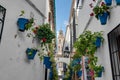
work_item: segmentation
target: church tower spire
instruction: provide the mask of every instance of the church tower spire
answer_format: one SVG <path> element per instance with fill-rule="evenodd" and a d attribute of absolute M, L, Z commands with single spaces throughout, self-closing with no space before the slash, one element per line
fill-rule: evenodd
<path fill-rule="evenodd" d="M 62 56 L 62 50 L 63 46 L 64 38 L 63 30 L 60 30 L 58 36 L 58 51 L 57 55 Z"/>

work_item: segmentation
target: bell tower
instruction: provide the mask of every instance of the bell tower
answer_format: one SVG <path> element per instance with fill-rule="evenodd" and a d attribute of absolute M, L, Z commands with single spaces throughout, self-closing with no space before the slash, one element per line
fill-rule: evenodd
<path fill-rule="evenodd" d="M 61 30 L 60 29 L 58 36 L 58 51 L 57 55 L 60 56 L 62 56 L 62 51 L 64 39 L 63 31 Z"/>

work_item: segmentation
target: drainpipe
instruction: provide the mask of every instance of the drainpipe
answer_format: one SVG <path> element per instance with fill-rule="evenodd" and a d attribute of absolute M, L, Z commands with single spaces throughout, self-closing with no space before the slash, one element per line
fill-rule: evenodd
<path fill-rule="evenodd" d="M 72 53 L 72 28 L 71 24 L 69 25 L 70 29 L 70 53 Z M 70 59 L 71 59 L 71 58 L 70 57 Z"/>
<path fill-rule="evenodd" d="M 45 80 L 47 80 L 47 68 L 45 68 Z"/>
<path fill-rule="evenodd" d="M 75 13 L 76 13 L 74 8 L 73 13 L 73 44 L 76 40 L 76 20 Z"/>

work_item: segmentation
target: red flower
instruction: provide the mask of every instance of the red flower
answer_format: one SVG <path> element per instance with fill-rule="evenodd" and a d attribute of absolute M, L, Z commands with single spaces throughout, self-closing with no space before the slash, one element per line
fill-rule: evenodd
<path fill-rule="evenodd" d="M 104 6 L 106 4 L 103 2 L 102 1 L 101 6 Z"/>
<path fill-rule="evenodd" d="M 94 76 L 94 71 L 93 70 L 89 70 L 91 71 L 89 72 L 90 76 Z"/>
<path fill-rule="evenodd" d="M 90 60 L 88 60 L 88 65 L 90 62 Z"/>
<path fill-rule="evenodd" d="M 42 41 L 45 42 L 46 42 L 46 38 L 42 38 Z"/>
<path fill-rule="evenodd" d="M 37 30 L 33 30 L 33 33 L 36 34 L 37 32 Z"/>
<path fill-rule="evenodd" d="M 38 29 L 38 27 L 35 27 L 35 29 Z"/>
<path fill-rule="evenodd" d="M 94 13 L 91 13 L 90 16 L 94 16 Z"/>
<path fill-rule="evenodd" d="M 93 8 L 92 2 L 91 4 L 88 5 L 92 8 Z"/>

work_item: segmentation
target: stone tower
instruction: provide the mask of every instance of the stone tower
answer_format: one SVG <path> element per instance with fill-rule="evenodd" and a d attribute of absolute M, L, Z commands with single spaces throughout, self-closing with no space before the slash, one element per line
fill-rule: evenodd
<path fill-rule="evenodd" d="M 58 36 L 58 51 L 57 55 L 62 56 L 62 51 L 64 39 L 63 31 L 61 30 L 60 29 Z"/>

